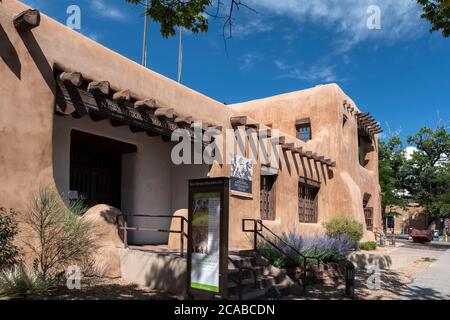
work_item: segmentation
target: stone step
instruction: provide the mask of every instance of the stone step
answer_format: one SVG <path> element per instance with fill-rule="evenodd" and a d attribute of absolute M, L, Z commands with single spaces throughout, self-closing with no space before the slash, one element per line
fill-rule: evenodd
<path fill-rule="evenodd" d="M 234 264 L 230 261 L 229 262 L 229 266 L 234 266 L 234 265 L 242 267 L 251 267 L 255 265 L 256 259 L 253 257 L 241 256 L 233 255 L 228 256 L 233 260 Z"/>
<path fill-rule="evenodd" d="M 277 283 L 276 279 L 272 276 L 258 276 L 256 282 L 256 287 L 260 289 L 266 289 L 277 284 Z M 253 277 L 247 277 L 249 278 L 242 279 L 242 287 L 245 288 L 254 288 L 255 282 Z M 233 289 L 239 287 L 237 283 L 229 279 L 228 284 L 228 289 Z"/>

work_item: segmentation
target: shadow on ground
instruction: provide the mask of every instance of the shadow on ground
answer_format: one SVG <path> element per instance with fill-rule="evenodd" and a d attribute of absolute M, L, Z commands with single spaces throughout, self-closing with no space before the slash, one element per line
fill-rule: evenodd
<path fill-rule="evenodd" d="M 66 285 L 62 285 L 52 292 L 50 300 L 176 300 L 175 297 L 147 289 L 147 288 L 132 284 L 125 283 L 121 280 L 117 278 L 91 278 L 82 280 L 82 285 L 80 290 L 75 289 L 73 290 L 68 289 Z"/>

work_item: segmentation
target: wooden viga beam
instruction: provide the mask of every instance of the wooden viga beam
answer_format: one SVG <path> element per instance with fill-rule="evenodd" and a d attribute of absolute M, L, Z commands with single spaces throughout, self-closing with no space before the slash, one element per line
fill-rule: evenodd
<path fill-rule="evenodd" d="M 304 153 L 307 158 L 310 159 L 314 159 L 313 156 L 313 152 L 309 151 L 307 151 Z"/>
<path fill-rule="evenodd" d="M 176 117 L 175 110 L 172 108 L 160 108 L 155 111 L 155 116 L 159 117 L 160 118 L 164 118 L 172 119 Z"/>
<path fill-rule="evenodd" d="M 261 138 L 271 138 L 272 136 L 272 129 L 270 128 L 264 128 L 260 129 L 258 133 Z"/>
<path fill-rule="evenodd" d="M 16 29 L 20 32 L 24 32 L 29 31 L 39 26 L 40 24 L 40 13 L 38 10 L 34 9 L 29 9 L 25 11 L 24 11 L 19 14 L 14 18 L 13 23 Z"/>
<path fill-rule="evenodd" d="M 369 127 L 370 126 L 374 125 L 375 121 L 372 119 L 368 119 L 366 120 L 360 120 L 359 123 L 363 126 Z"/>
<path fill-rule="evenodd" d="M 369 117 L 370 117 L 370 113 L 368 112 L 364 112 L 366 113 L 360 113 L 357 115 L 358 119 L 365 119 Z"/>
<path fill-rule="evenodd" d="M 273 142 L 273 143 L 282 145 L 286 143 L 286 137 L 284 136 L 279 136 L 277 137 L 273 137 L 271 138 Z"/>
<path fill-rule="evenodd" d="M 193 120 L 195 121 L 191 124 L 191 128 L 194 129 L 198 127 L 202 127 L 200 128 L 205 131 L 210 127 L 210 124 L 208 122 L 200 120 Z"/>
<path fill-rule="evenodd" d="M 176 124 L 181 125 L 191 125 L 193 122 L 193 118 L 189 116 L 180 116 L 180 114 L 174 121 Z"/>
<path fill-rule="evenodd" d="M 381 128 L 379 124 L 375 124 L 377 125 L 369 126 L 368 125 L 367 130 L 370 131 L 374 132 L 380 130 L 381 130 Z"/>
<path fill-rule="evenodd" d="M 230 118 L 230 122 L 232 126 L 233 127 L 242 126 L 246 126 L 247 124 L 248 119 L 247 116 L 239 116 L 237 117 L 232 117 Z"/>
<path fill-rule="evenodd" d="M 88 92 L 93 93 L 98 93 L 102 94 L 106 96 L 110 94 L 111 89 L 110 87 L 110 83 L 107 81 L 92 81 L 94 82 L 90 82 L 88 86 Z"/>
<path fill-rule="evenodd" d="M 295 144 L 293 143 L 285 143 L 281 145 L 282 149 L 282 150 L 287 151 L 291 151 L 295 148 Z"/>
<path fill-rule="evenodd" d="M 157 108 L 156 101 L 153 99 L 148 99 L 144 100 L 136 101 L 133 107 L 139 111 L 148 111 L 153 110 Z"/>
<path fill-rule="evenodd" d="M 113 98 L 114 101 L 127 101 L 127 102 L 131 100 L 131 91 L 129 90 L 125 90 L 121 91 L 114 93 Z"/>
<path fill-rule="evenodd" d="M 295 148 L 291 151 L 295 154 L 303 155 L 302 154 L 303 152 L 303 148 L 301 147 L 297 147 Z"/>
<path fill-rule="evenodd" d="M 82 74 L 79 72 L 62 72 L 58 77 L 59 80 L 63 82 L 68 83 L 74 86 L 79 87 L 81 86 L 84 80 Z"/>

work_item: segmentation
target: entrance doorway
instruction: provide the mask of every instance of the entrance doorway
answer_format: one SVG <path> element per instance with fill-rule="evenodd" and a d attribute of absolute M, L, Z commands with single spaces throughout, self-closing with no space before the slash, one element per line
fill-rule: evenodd
<path fill-rule="evenodd" d="M 70 190 L 78 192 L 78 196 L 84 196 L 86 200 L 86 204 L 90 206 L 98 204 L 107 204 L 121 210 L 121 187 L 122 165 L 122 155 L 124 154 L 137 152 L 137 146 L 107 138 L 90 134 L 76 130 L 71 130 L 71 137 L 70 162 Z"/>

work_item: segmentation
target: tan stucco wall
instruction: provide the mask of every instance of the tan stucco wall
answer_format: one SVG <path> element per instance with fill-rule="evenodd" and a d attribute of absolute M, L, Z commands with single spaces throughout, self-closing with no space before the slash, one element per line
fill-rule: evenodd
<path fill-rule="evenodd" d="M 31 194 L 35 192 L 40 184 L 54 184 L 52 140 L 54 129 L 55 86 L 53 72 L 55 66 L 62 70 L 81 72 L 86 80 L 108 80 L 114 90 L 130 89 L 135 99 L 153 98 L 183 114 L 230 129 L 230 116 L 248 115 L 264 124 L 269 123 L 286 133 L 288 140 L 336 161 L 337 167 L 329 170 L 304 163 L 297 157 L 295 162 L 291 153 L 281 159 L 281 169 L 277 189 L 277 221 L 269 224 L 278 230 L 296 227 L 305 234 L 315 234 L 323 231 L 320 224 L 312 225 L 299 224 L 297 213 L 297 184 L 300 174 L 323 181 L 319 201 L 319 221 L 323 222 L 336 215 L 348 215 L 364 223 L 362 197 L 365 192 L 372 195 L 370 206 L 375 207 L 375 224 L 381 226 L 381 221 L 376 153 L 370 167 L 374 170 L 363 169 L 358 162 L 357 126 L 355 118 L 350 116 L 347 125 L 342 129 L 343 100 L 351 101 L 337 85 L 328 85 L 284 95 L 227 107 L 220 103 L 143 67 L 79 34 L 43 15 L 40 26 L 29 33 L 20 35 L 13 26 L 13 17 L 28 8 L 15 0 L 0 1 L 0 47 L 2 58 L 0 62 L 0 151 L 0 205 L 25 211 Z M 256 164 L 253 189 L 253 200 L 232 197 L 230 203 L 230 248 L 250 247 L 250 242 L 241 231 L 242 218 L 259 218 L 259 165 Z M 310 117 L 314 140 L 305 145 L 295 138 L 295 119 Z M 210 176 L 229 176 L 229 165 L 211 167 Z"/>

